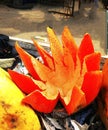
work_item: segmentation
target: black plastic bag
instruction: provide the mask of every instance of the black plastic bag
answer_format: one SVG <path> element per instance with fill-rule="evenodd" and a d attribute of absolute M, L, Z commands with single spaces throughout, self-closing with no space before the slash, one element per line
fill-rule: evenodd
<path fill-rule="evenodd" d="M 9 58 L 13 57 L 12 51 L 12 47 L 13 46 L 9 45 L 9 37 L 7 35 L 1 34 L 0 35 L 0 58 Z"/>

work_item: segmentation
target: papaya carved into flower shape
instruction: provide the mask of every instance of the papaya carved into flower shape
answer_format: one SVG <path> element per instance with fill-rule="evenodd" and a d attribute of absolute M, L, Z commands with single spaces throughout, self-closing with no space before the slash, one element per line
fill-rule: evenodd
<path fill-rule="evenodd" d="M 12 79 L 22 91 L 26 93 L 27 95 L 23 100 L 23 102 L 28 104 L 30 105 L 36 110 L 40 112 L 48 113 L 52 112 L 58 101 L 59 99 L 65 108 L 68 114 L 71 114 L 86 106 L 92 102 L 95 98 L 100 90 L 102 78 L 102 73 L 100 70 L 100 59 L 101 55 L 99 52 L 95 52 L 93 46 L 92 41 L 89 34 L 85 34 L 83 39 L 79 47 L 77 45 L 74 40 L 73 36 L 72 36 L 68 27 L 66 26 L 63 31 L 62 36 L 62 42 L 61 44 L 56 35 L 52 29 L 48 27 L 47 30 L 48 35 L 50 43 L 51 53 L 50 55 L 42 46 L 40 46 L 34 39 L 33 41 L 35 46 L 43 60 L 43 64 L 25 51 L 16 43 L 15 47 L 31 76 L 20 74 L 17 72 L 10 70 L 8 70 L 9 73 Z"/>

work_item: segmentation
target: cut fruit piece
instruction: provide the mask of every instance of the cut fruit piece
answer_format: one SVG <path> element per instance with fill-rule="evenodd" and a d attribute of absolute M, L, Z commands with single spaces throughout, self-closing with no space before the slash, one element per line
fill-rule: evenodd
<path fill-rule="evenodd" d="M 52 56 L 41 46 L 33 39 L 34 44 L 39 53 L 42 58 L 44 62 L 44 65 L 48 66 L 49 68 L 54 69 L 54 62 Z"/>
<path fill-rule="evenodd" d="M 32 78 L 32 77 L 25 75 L 19 73 L 11 70 L 8 70 L 8 74 L 9 73 L 11 77 L 14 77 L 12 79 L 15 83 L 18 87 L 19 85 L 19 87 L 24 93 L 28 94 L 34 91 L 35 90 L 41 90 L 34 82 Z"/>
<path fill-rule="evenodd" d="M 58 101 L 58 96 L 57 96 L 53 99 L 47 99 L 42 92 L 36 90 L 36 91 L 33 92 L 28 95 L 22 100 L 23 102 L 28 104 L 34 108 L 36 110 L 40 112 L 48 113 L 52 112 L 52 111 L 56 105 Z"/>
<path fill-rule="evenodd" d="M 102 85 L 102 78 L 103 76 L 101 71 L 92 71 L 87 73 L 86 72 L 84 79 L 84 81 L 82 85 L 82 91 L 85 93 L 87 105 L 91 103 L 97 96 L 99 92 Z"/>
<path fill-rule="evenodd" d="M 37 60 L 28 54 L 22 49 L 17 45 L 16 44 L 16 48 L 21 57 L 25 64 L 28 70 L 33 77 L 35 79 L 33 84 L 32 84 L 30 79 L 28 80 L 26 76 L 24 81 L 32 86 L 31 91 L 31 93 L 29 89 L 29 93 L 22 101 L 30 105 L 36 110 L 46 113 L 52 112 L 58 101 L 59 100 L 61 101 L 66 110 L 69 115 L 74 113 L 91 103 L 96 97 L 97 96 L 101 86 L 102 80 L 102 73 L 99 69 L 100 63 L 100 57 L 101 57 L 100 53 L 96 52 L 94 52 L 92 41 L 89 34 L 85 34 L 80 46 L 78 48 L 77 46 L 68 28 L 69 27 L 64 27 L 64 29 L 62 35 L 62 41 L 63 43 L 61 44 L 56 35 L 53 29 L 52 29 L 48 27 L 47 30 L 48 35 L 50 43 L 51 51 L 51 55 L 47 53 L 44 49 L 33 40 L 35 45 L 41 56 L 43 60 L 43 62 L 41 62 Z M 14 74 L 12 75 L 10 74 L 12 79 L 16 82 L 17 83 L 18 82 L 14 80 L 21 79 L 19 78 L 14 78 Z M 19 88 L 23 88 L 22 84 L 17 84 Z M 34 84 L 35 83 L 37 88 L 36 90 Z M 41 90 L 38 89 L 39 87 Z"/>
<path fill-rule="evenodd" d="M 90 54 L 94 53 L 94 49 L 90 35 L 89 35 L 87 32 L 84 36 L 82 41 L 79 47 L 78 53 L 81 63 L 82 64 L 85 56 Z"/>
<path fill-rule="evenodd" d="M 16 42 L 15 47 L 17 51 L 20 56 L 20 57 L 23 62 L 25 66 L 29 72 L 33 77 L 34 78 L 39 79 L 39 77 L 33 67 L 31 60 L 31 58 L 32 58 L 36 59 L 28 53 L 18 45 L 18 42 L 17 44 Z"/>

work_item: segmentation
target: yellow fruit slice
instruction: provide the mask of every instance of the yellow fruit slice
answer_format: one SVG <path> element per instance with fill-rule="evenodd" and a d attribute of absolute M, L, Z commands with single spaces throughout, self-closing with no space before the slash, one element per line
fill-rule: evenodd
<path fill-rule="evenodd" d="M 41 130 L 41 128 L 40 123 L 36 114 L 30 107 L 23 104 L 21 102 L 24 97 L 24 95 L 20 90 L 12 81 L 10 77 L 6 71 L 1 68 L 0 69 L 0 130 L 11 130 L 9 129 L 16 130 Z"/>

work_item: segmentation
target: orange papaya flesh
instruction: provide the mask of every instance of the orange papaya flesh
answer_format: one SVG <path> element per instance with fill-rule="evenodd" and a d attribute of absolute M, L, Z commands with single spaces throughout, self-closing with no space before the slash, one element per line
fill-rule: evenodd
<path fill-rule="evenodd" d="M 66 58 L 64 55 L 64 57 L 69 60 L 66 61 L 70 61 L 66 63 L 68 63 L 66 67 L 63 63 L 62 65 L 55 64 L 55 69 L 54 71 L 48 68 L 43 64 L 41 64 L 38 60 L 36 63 L 36 60 L 33 60 L 33 65 L 42 81 L 46 82 L 45 83 L 49 82 L 51 86 L 54 85 L 66 93 L 67 93 L 67 91 L 71 88 L 72 90 L 72 86 L 73 86 L 77 83 L 76 82 L 80 77 L 80 64 L 78 60 L 77 62 L 77 66 L 74 70 L 74 66 L 73 61 L 72 62 L 70 56 L 66 55 Z M 70 85 L 71 83 L 72 85 Z"/>
<path fill-rule="evenodd" d="M 71 71 L 70 70 L 72 69 L 71 65 L 73 65 L 73 60 L 71 64 L 70 60 L 69 58 L 70 66 L 67 67 L 66 68 L 63 63 L 63 66 L 59 65 L 56 65 L 55 68 L 55 72 L 51 70 L 48 68 L 46 68 L 46 66 L 38 61 L 36 63 L 36 60 L 34 60 L 34 67 L 39 75 L 40 79 L 45 81 L 45 83 L 49 83 L 51 88 L 54 84 L 55 88 L 58 87 L 59 90 L 66 95 L 66 94 L 70 88 L 71 90 L 72 88 L 72 87 L 75 83 L 76 85 L 76 80 L 81 76 L 79 75 L 78 75 L 80 71 L 80 69 L 78 68 L 80 68 L 78 63 L 77 62 L 78 66 L 78 67 L 75 68 L 79 69 L 75 71 L 77 72 L 74 72 L 74 69 Z M 66 57 L 67 60 L 68 55 L 65 55 Z M 70 72 L 73 72 L 73 73 L 69 75 Z M 69 81 L 69 79 L 72 79 L 72 81 Z M 74 82 L 73 80 L 72 78 L 74 78 Z M 72 85 L 72 86 L 70 85 L 71 83 Z M 69 102 L 69 101 L 70 100 L 66 101 Z M 61 80 L 62 77 L 62 82 Z M 69 63 L 67 64 L 69 65 Z M 67 68 L 69 67 L 69 69 Z M 67 74 L 68 72 L 68 76 Z M 69 57 L 70 59 L 70 56 Z"/>
<path fill-rule="evenodd" d="M 68 73 L 68 76 L 67 73 L 67 72 L 70 73 L 70 69 L 67 68 L 69 67 L 64 67 L 64 65 L 57 65 L 55 66 L 55 70 L 52 70 L 37 60 L 32 59 L 32 61 L 34 68 L 39 76 L 43 83 L 48 84 L 50 84 L 51 89 L 53 85 L 54 86 L 56 87 L 54 88 L 62 89 L 64 84 L 67 83 L 67 79 L 68 81 L 71 77 L 71 73 L 70 76 Z M 61 78 L 62 76 L 62 80 L 61 82 Z M 75 75 L 75 73 L 72 74 Z M 66 74 L 67 76 L 67 77 L 66 78 Z M 70 86 L 69 84 L 68 86 Z M 65 89 L 64 91 L 66 91 Z M 68 88 L 67 89 L 68 91 Z"/>
<path fill-rule="evenodd" d="M 56 70 L 54 71 L 50 69 L 43 64 L 41 63 L 37 60 L 38 61 L 34 60 L 33 59 L 33 63 L 34 67 L 39 75 L 39 76 L 44 83 L 45 81 L 45 84 L 50 84 L 51 89 L 53 85 L 54 86 L 56 87 L 54 88 L 62 89 L 63 92 L 64 90 L 66 94 L 66 91 L 67 89 L 68 91 L 68 87 L 66 90 L 64 89 L 63 89 L 65 85 L 65 84 L 69 83 L 66 81 L 69 80 L 70 76 L 71 78 L 71 74 L 69 75 L 70 74 L 67 75 L 67 73 L 68 72 L 70 73 L 68 68 L 67 70 L 67 68 L 63 66 L 61 68 L 61 65 L 57 65 L 56 68 Z M 68 85 L 69 87 L 71 86 L 69 85 Z M 67 76 L 67 77 L 66 78 L 66 74 Z M 62 77 L 62 82 L 61 80 Z"/>
<path fill-rule="evenodd" d="M 90 54 L 93 53 L 94 53 L 94 49 L 92 41 L 90 36 L 87 32 L 84 36 L 82 41 L 79 47 L 78 52 L 78 53 L 81 63 L 82 64 L 85 56 Z"/>
<path fill-rule="evenodd" d="M 100 65 L 101 55 L 99 52 L 95 52 L 91 54 L 90 54 L 86 56 L 85 55 L 85 60 L 87 68 L 88 71 L 92 71 L 99 70 L 100 69 Z"/>
<path fill-rule="evenodd" d="M 15 46 L 15 48 L 20 56 L 20 57 L 23 62 L 25 66 L 29 72 L 33 77 L 33 78 L 40 79 L 33 67 L 31 60 L 31 58 L 32 58 L 36 59 L 28 53 L 17 44 L 19 43 L 16 43 Z"/>
<path fill-rule="evenodd" d="M 67 104 L 65 103 L 63 98 L 61 98 L 61 101 L 65 108 L 68 114 L 69 115 L 76 112 L 81 109 L 85 107 L 86 105 L 86 100 L 85 95 L 81 89 L 75 86 L 73 89 L 74 90 L 70 90 L 72 91 L 71 94 L 71 98 L 69 104 Z"/>
<path fill-rule="evenodd" d="M 61 43 L 59 41 L 55 33 L 51 28 L 47 27 L 47 31 L 50 43 L 51 53 L 54 60 L 54 62 L 58 63 L 56 64 L 61 64 L 61 62 L 63 58 L 63 47 Z"/>
<path fill-rule="evenodd" d="M 81 90 L 85 93 L 87 105 L 91 103 L 97 96 L 100 90 L 102 83 L 102 76 L 103 76 L 101 71 L 89 71 L 91 72 L 87 72 L 84 77 L 84 82 L 83 82 Z"/>
<path fill-rule="evenodd" d="M 61 46 L 61 45 L 52 29 L 48 28 L 47 30 L 49 38 L 51 44 L 51 48 L 52 56 L 54 59 L 56 75 L 54 76 L 58 77 L 59 80 L 57 80 L 58 82 L 61 81 L 59 77 L 61 77 L 61 74 L 63 78 L 62 79 L 63 81 L 61 82 L 65 82 L 64 81 L 63 79 L 67 79 L 67 81 L 69 77 L 70 78 L 69 76 L 68 78 L 69 73 L 71 72 L 73 76 L 74 71 L 73 73 L 73 70 L 71 71 L 70 69 L 74 69 L 73 68 L 74 64 L 73 59 L 71 58 L 69 53 L 71 52 L 69 51 L 70 52 L 66 54 L 64 51 L 63 46 Z M 65 59 L 69 59 L 70 57 L 70 61 L 68 60 L 69 62 L 65 61 L 67 60 Z M 68 69 L 64 66 L 67 66 L 68 64 Z M 68 75 L 66 73 L 67 70 Z M 66 65 L 66 62 L 68 63 Z M 66 46 L 65 48 L 67 49 Z M 70 68 L 69 67 L 70 64 Z M 67 75 L 67 77 L 65 76 Z"/>
<path fill-rule="evenodd" d="M 49 68 L 54 69 L 54 61 L 52 57 L 43 47 L 38 44 L 37 43 L 34 39 L 32 39 L 36 48 L 38 51 L 44 62 L 44 65 L 48 66 Z"/>
<path fill-rule="evenodd" d="M 69 28 L 66 26 L 65 26 L 63 31 L 62 34 L 62 38 L 63 46 L 66 48 L 68 48 L 71 55 L 75 64 L 76 64 L 76 55 L 78 51 L 78 49 L 77 44 L 76 44 L 74 39 L 70 32 Z"/>
<path fill-rule="evenodd" d="M 39 76 L 42 81 L 47 82 L 49 79 L 50 81 L 52 77 L 53 79 L 54 71 L 49 68 L 37 60 L 35 59 L 36 60 L 32 59 L 32 64 L 35 70 Z"/>
<path fill-rule="evenodd" d="M 69 52 L 70 51 L 66 48 L 64 48 L 64 53 L 63 60 L 62 64 L 63 62 L 63 66 L 68 68 L 70 72 L 73 72 L 75 68 L 75 64 L 71 55 Z"/>
<path fill-rule="evenodd" d="M 43 93 L 37 90 L 35 91 L 34 91 L 25 97 L 22 101 L 23 103 L 27 103 L 28 104 L 34 109 L 40 112 L 47 113 L 53 112 L 52 111 L 56 105 L 58 101 L 59 97 L 58 99 L 59 96 L 58 95 L 54 97 L 56 98 L 51 99 L 47 99 L 47 97 L 42 94 Z"/>
<path fill-rule="evenodd" d="M 13 71 L 9 69 L 8 72 L 12 79 L 19 88 L 26 94 L 28 94 L 34 91 L 35 90 L 42 90 L 34 83 L 33 79 L 29 76 L 21 74 L 15 71 Z"/>

